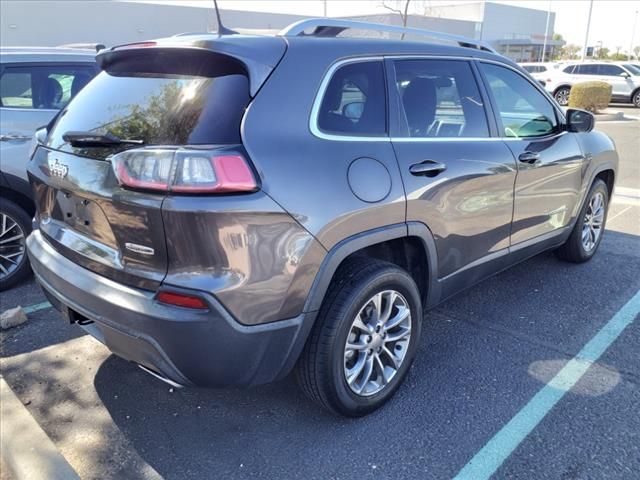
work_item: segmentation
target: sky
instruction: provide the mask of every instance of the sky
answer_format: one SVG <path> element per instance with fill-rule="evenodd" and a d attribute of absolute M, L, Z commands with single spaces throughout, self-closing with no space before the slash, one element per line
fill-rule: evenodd
<path fill-rule="evenodd" d="M 634 46 L 640 45 L 640 12 L 640 0 L 594 0 L 588 45 L 597 46 L 600 41 L 614 53 L 619 46 L 621 51 L 628 51 L 632 38 L 632 33 L 636 17 Z M 527 7 L 546 11 L 550 7 L 551 11 L 556 13 L 555 32 L 562 34 L 566 41 L 582 46 L 584 44 L 590 0 L 494 0 L 498 3 Z M 219 8 L 260 11 L 318 16 L 322 16 L 324 11 L 324 0 L 219 0 Z M 327 16 L 345 16 L 388 12 L 381 6 L 382 0 L 327 0 Z M 455 3 L 455 1 L 427 0 L 412 0 L 415 9 L 419 10 L 425 6 Z M 403 0 L 387 0 L 388 5 L 403 4 Z"/>

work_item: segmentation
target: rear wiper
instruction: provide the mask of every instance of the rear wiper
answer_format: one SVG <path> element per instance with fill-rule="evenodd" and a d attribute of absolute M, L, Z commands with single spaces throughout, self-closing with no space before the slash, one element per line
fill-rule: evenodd
<path fill-rule="evenodd" d="M 108 147 L 131 144 L 132 145 L 140 145 L 144 144 L 144 140 L 138 139 L 123 139 L 111 134 L 98 134 L 86 131 L 67 131 L 62 137 L 64 141 L 69 143 L 72 147 Z"/>

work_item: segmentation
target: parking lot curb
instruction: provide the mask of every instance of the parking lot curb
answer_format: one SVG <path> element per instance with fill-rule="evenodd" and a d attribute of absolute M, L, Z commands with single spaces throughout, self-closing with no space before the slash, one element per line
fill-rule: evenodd
<path fill-rule="evenodd" d="M 12 480 L 74 480 L 80 478 L 70 465 L 60 453 L 51 440 L 42 429 L 10 388 L 4 379 L 0 375 L 0 422 L 1 426 L 0 439 L 0 450 L 4 467 L 8 469 Z"/>

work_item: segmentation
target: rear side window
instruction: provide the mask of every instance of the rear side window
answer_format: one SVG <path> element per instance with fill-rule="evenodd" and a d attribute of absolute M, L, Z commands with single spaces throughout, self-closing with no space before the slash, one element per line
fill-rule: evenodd
<path fill-rule="evenodd" d="M 487 137 L 489 133 L 483 102 L 470 65 L 464 61 L 419 59 L 421 60 L 398 60 L 394 62 L 396 75 L 396 84 L 407 127 L 407 137 Z"/>
<path fill-rule="evenodd" d="M 223 73 L 214 77 L 194 75 L 149 73 L 118 73 L 103 71 L 95 79 L 61 115 L 49 137 L 49 145 L 53 148 L 67 150 L 72 149 L 63 139 L 64 132 L 73 131 L 87 131 L 103 135 L 110 134 L 123 139 L 141 140 L 145 146 L 156 145 L 173 146 L 192 145 L 241 144 L 240 125 L 245 110 L 250 100 L 248 79 L 246 75 L 235 72 L 227 75 Z M 94 157 L 104 157 L 113 152 L 94 148 L 75 152 Z"/>
<path fill-rule="evenodd" d="M 93 66 L 72 66 L 64 65 L 38 66 L 33 65 L 7 66 L 3 69 L 0 78 L 0 102 L 1 107 L 35 109 L 46 109 L 57 110 L 63 108 L 93 77 L 96 71 Z"/>
<path fill-rule="evenodd" d="M 582 64 L 584 65 L 579 65 L 575 67 L 573 74 L 584 75 L 597 75 L 598 73 L 598 65 L 592 64 Z"/>
<path fill-rule="evenodd" d="M 558 131 L 558 123 L 553 105 L 547 99 L 543 94 L 521 75 L 510 69 L 492 64 L 480 63 L 480 67 L 487 78 L 488 85 L 498 109 L 499 119 L 502 125 L 502 136 L 517 138 L 545 136 Z"/>
<path fill-rule="evenodd" d="M 321 102 L 317 118 L 317 125 L 320 130 L 328 133 L 349 136 L 378 136 L 386 134 L 386 94 L 383 64 L 379 61 L 351 63 L 341 67 L 336 70 L 328 84 Z"/>

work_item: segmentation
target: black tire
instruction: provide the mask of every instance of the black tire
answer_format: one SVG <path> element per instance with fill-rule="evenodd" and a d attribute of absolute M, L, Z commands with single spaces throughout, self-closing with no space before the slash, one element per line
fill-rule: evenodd
<path fill-rule="evenodd" d="M 321 406 L 335 413 L 351 417 L 363 416 L 379 408 L 393 396 L 405 377 L 415 357 L 420 337 L 422 318 L 422 308 L 419 290 L 411 276 L 405 271 L 392 263 L 369 259 L 358 259 L 341 266 L 332 281 L 311 333 L 299 360 L 296 371 L 299 384 L 308 397 Z M 357 395 L 349 386 L 345 374 L 345 346 L 354 320 L 360 311 L 375 294 L 386 290 L 393 290 L 401 294 L 411 313 L 410 324 L 411 332 L 405 355 L 395 374 L 381 390 L 368 396 Z"/>
<path fill-rule="evenodd" d="M 632 103 L 636 108 L 640 108 L 640 89 L 633 94 L 632 99 Z"/>
<path fill-rule="evenodd" d="M 1 197 L 0 202 L 0 214 L 6 215 L 10 219 L 17 224 L 24 234 L 24 238 L 21 244 L 22 249 L 27 248 L 24 242 L 31 231 L 31 220 L 28 214 L 19 206 L 10 200 Z M 6 290 L 14 286 L 28 276 L 31 272 L 29 263 L 25 250 L 24 254 L 19 262 L 18 266 L 6 275 L 0 270 L 0 284 L 0 291 Z M 0 245 L 0 256 L 5 250 L 10 254 L 17 251 L 14 247 L 9 251 L 5 245 Z M 0 262 L 3 268 L 7 269 L 9 265 L 6 260 L 0 258 Z M 0 234 L 2 231 L 2 224 L 0 224 Z M 13 230 L 6 234 L 11 235 Z"/>
<path fill-rule="evenodd" d="M 554 97 L 558 104 L 562 106 L 567 106 L 569 102 L 570 88 L 565 86 L 557 89 L 554 93 Z"/>
<path fill-rule="evenodd" d="M 601 179 L 596 179 L 592 185 L 577 219 L 571 234 L 565 243 L 555 251 L 557 255 L 560 259 L 570 262 L 577 263 L 582 263 L 591 259 L 595 254 L 603 237 L 607 218 L 609 202 L 609 194 L 607 186 Z M 604 211 L 600 233 L 594 245 L 591 249 L 587 250 L 582 240 L 583 228 L 585 224 L 586 217 L 591 201 L 597 194 L 601 194 L 604 199 Z"/>

